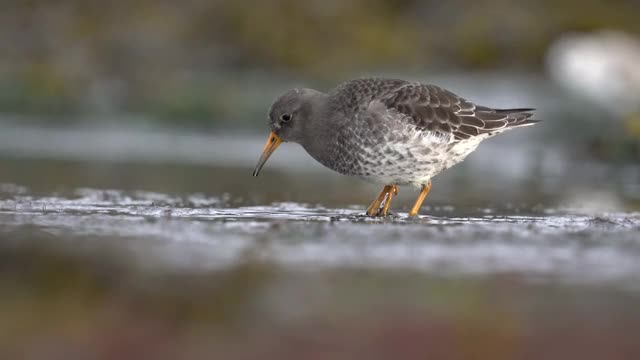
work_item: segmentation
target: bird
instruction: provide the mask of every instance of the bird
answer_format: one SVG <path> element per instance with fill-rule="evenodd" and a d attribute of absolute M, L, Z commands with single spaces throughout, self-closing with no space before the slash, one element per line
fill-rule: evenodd
<path fill-rule="evenodd" d="M 398 193 L 398 185 L 412 185 L 421 191 L 407 215 L 416 216 L 431 189 L 433 177 L 463 160 L 484 140 L 510 129 L 532 125 L 540 121 L 532 119 L 534 108 L 498 109 L 477 105 L 439 86 L 406 80 L 386 78 L 360 78 L 344 82 L 327 93 L 307 88 L 297 88 L 286 92 L 275 100 L 267 114 L 271 132 L 252 175 L 257 176 L 272 153 L 284 142 L 298 143 L 316 160 L 324 166 L 341 174 L 358 177 L 372 183 L 384 185 L 382 191 L 367 209 L 366 215 L 374 217 L 387 217 L 393 199 Z"/>

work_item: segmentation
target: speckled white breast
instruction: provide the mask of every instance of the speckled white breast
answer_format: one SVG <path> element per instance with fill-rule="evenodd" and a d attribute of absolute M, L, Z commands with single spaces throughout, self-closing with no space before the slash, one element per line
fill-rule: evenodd
<path fill-rule="evenodd" d="M 413 185 L 419 187 L 444 170 L 449 168 L 458 163 L 475 150 L 481 141 L 485 139 L 490 135 L 476 136 L 466 140 L 455 141 L 451 134 L 443 134 L 419 129 L 408 122 L 395 118 L 394 121 L 383 122 L 387 125 L 380 129 L 376 129 L 380 134 L 375 142 L 369 142 L 360 152 L 360 174 L 356 174 L 367 181 L 380 184 Z M 355 133 L 352 136 L 366 136 L 370 134 Z M 389 112 L 388 117 L 396 117 L 397 113 Z"/>
<path fill-rule="evenodd" d="M 453 143 L 446 137 L 429 132 L 419 135 L 407 142 L 389 142 L 378 147 L 368 149 L 367 160 L 362 166 L 369 175 L 361 175 L 362 178 L 370 182 L 381 184 L 413 185 L 418 187 L 427 183 L 430 179 L 443 171 L 460 162 L 477 147 L 481 140 L 476 138 Z"/>

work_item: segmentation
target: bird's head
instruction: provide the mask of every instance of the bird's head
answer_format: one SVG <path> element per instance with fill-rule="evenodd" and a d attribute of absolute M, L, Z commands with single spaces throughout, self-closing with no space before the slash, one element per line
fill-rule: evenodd
<path fill-rule="evenodd" d="M 322 100 L 326 95 L 311 89 L 295 89 L 287 92 L 280 96 L 273 104 L 269 112 L 269 123 L 271 130 L 269 137 L 252 175 L 257 176 L 265 163 L 270 156 L 282 142 L 302 142 L 305 136 L 309 121 L 314 111 L 316 111 Z"/>

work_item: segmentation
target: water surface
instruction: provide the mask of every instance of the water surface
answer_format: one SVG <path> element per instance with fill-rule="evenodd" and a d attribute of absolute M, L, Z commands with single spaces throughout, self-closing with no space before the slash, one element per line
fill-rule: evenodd
<path fill-rule="evenodd" d="M 194 270 L 218 269 L 233 266 L 250 259 L 275 263 L 290 269 L 355 268 L 412 270 L 437 275 L 458 275 L 475 276 L 504 273 L 517 273 L 532 279 L 543 279 L 573 283 L 610 283 L 634 290 L 639 284 L 636 279 L 640 278 L 640 213 L 621 213 L 580 214 L 567 209 L 535 208 L 487 208 L 425 207 L 419 217 L 411 218 L 401 211 L 384 218 L 372 218 L 363 215 L 364 207 L 331 208 L 297 203 L 276 203 L 258 206 L 247 206 L 227 195 L 215 197 L 198 194 L 179 196 L 153 192 L 80 189 L 64 196 L 56 194 L 46 196 L 30 194 L 28 189 L 18 186 L 4 185 L 0 209 L 0 220 L 4 232 L 27 233 L 35 230 L 66 238 L 95 236 L 129 240 L 124 246 L 145 261 Z"/>

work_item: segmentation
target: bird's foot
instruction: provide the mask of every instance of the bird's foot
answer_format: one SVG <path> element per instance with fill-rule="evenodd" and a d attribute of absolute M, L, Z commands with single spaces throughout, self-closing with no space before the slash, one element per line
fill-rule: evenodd
<path fill-rule="evenodd" d="M 398 194 L 398 189 L 397 185 L 386 185 L 378 197 L 369 207 L 366 214 L 369 216 L 378 217 L 383 217 L 388 215 L 389 210 L 393 197 Z"/>

